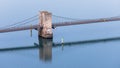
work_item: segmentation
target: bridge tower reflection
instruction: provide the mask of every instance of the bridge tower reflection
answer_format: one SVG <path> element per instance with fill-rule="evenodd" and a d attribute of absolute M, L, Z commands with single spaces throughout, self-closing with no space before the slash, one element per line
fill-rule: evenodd
<path fill-rule="evenodd" d="M 40 59 L 44 61 L 51 61 L 52 59 L 52 51 L 53 39 L 47 39 L 39 37 L 39 47 L 40 45 L 39 52 L 40 54 L 39 55 Z"/>

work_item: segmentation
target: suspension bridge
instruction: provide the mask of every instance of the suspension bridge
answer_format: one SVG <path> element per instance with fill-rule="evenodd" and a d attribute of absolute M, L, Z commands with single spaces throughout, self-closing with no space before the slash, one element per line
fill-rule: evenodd
<path fill-rule="evenodd" d="M 31 17 L 20 22 L 15 23 L 10 25 L 6 25 L 5 27 L 0 28 L 0 33 L 11 32 L 25 30 L 36 29 L 38 32 L 39 36 L 46 38 L 52 38 L 53 36 L 52 29 L 56 28 L 57 27 L 68 26 L 73 25 L 88 24 L 94 23 L 98 23 L 102 22 L 101 23 L 113 21 L 120 21 L 120 17 L 119 16 L 104 18 L 95 19 L 81 20 L 71 18 L 65 17 L 55 15 L 51 15 L 53 14 L 47 11 L 41 11 L 39 15 L 34 15 L 36 16 Z M 69 20 L 71 21 L 57 22 L 53 23 L 52 20 L 53 17 L 60 19 L 64 19 Z M 28 23 L 32 22 L 37 21 L 35 20 L 39 20 L 39 23 L 32 25 Z M 27 25 L 24 24 L 29 24 Z"/>

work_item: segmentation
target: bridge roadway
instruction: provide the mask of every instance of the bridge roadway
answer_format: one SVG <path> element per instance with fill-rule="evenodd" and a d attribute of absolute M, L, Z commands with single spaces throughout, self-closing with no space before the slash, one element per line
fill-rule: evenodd
<path fill-rule="evenodd" d="M 31 25 L 33 26 L 28 26 L 18 27 L 14 27 L 8 28 L 0 29 L 0 33 L 11 32 L 24 30 L 35 29 L 36 29 L 40 26 L 36 25 Z"/>
<path fill-rule="evenodd" d="M 104 18 L 96 19 L 87 20 L 75 21 L 67 22 L 57 23 L 53 23 L 52 26 L 54 28 L 64 26 L 74 25 L 83 24 L 97 23 L 103 22 L 102 23 L 106 22 L 115 21 L 120 21 L 120 17 L 112 17 L 108 18 Z M 0 33 L 10 32 L 17 31 L 25 30 L 34 29 L 42 28 L 42 26 L 36 25 L 29 26 L 31 25 L 27 26 L 17 27 L 6 28 L 2 29 L 0 29 Z"/>
<path fill-rule="evenodd" d="M 54 27 L 67 26 L 72 25 L 85 24 L 98 23 L 103 22 L 101 23 L 107 22 L 116 21 L 120 21 L 120 17 L 112 17 L 108 18 L 104 18 L 96 19 L 84 20 L 78 21 L 80 20 L 76 21 L 66 22 L 53 24 L 53 28 Z"/>

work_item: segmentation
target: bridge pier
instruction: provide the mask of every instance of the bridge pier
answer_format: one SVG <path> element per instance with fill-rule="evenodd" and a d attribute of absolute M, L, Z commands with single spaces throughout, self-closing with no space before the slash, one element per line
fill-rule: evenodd
<path fill-rule="evenodd" d="M 53 38 L 52 27 L 52 13 L 45 11 L 41 11 L 39 17 L 40 15 L 40 19 L 39 26 L 41 26 L 43 27 L 39 29 L 41 30 L 38 30 L 39 36 L 40 36 L 47 39 L 52 39 Z"/>

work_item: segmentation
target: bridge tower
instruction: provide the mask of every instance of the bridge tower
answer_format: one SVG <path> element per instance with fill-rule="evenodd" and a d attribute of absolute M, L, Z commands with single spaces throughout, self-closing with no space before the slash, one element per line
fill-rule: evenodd
<path fill-rule="evenodd" d="M 40 36 L 47 39 L 52 39 L 53 38 L 52 25 L 52 13 L 51 13 L 47 11 L 41 11 L 39 16 L 40 18 L 39 26 L 43 26 L 42 27 L 41 29 L 40 27 L 38 31 L 39 35 Z"/>

